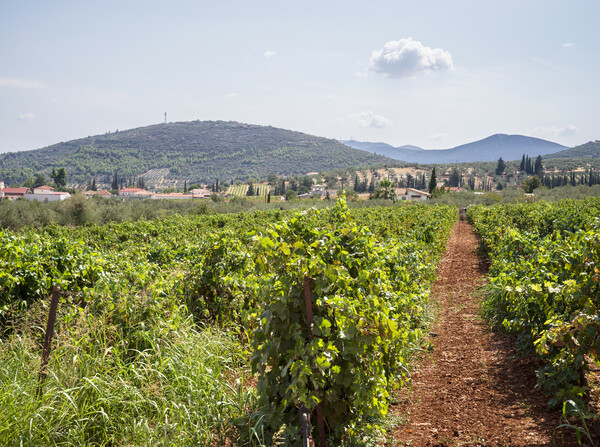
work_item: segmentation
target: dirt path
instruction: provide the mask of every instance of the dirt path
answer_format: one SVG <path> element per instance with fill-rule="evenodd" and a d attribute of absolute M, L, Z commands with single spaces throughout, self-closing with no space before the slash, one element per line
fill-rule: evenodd
<path fill-rule="evenodd" d="M 393 435 L 396 445 L 425 446 L 552 446 L 552 432 L 560 424 L 558 412 L 548 411 L 546 404 L 547 400 L 541 392 L 534 390 L 536 380 L 533 359 L 514 359 L 514 343 L 506 337 L 488 331 L 478 315 L 480 295 L 478 290 L 485 282 L 485 265 L 476 252 L 478 241 L 470 225 L 461 220 L 455 227 L 448 243 L 448 248 L 439 268 L 439 277 L 433 288 L 433 298 L 439 302 L 439 321 L 433 329 L 437 336 L 432 338 L 434 351 L 422 360 L 413 378 L 412 393 L 399 404 L 390 409 L 391 414 L 406 418 L 409 422 L 398 427 Z M 578 445 L 571 436 L 565 441 L 564 446 Z M 556 445 L 562 445 L 559 438 Z"/>

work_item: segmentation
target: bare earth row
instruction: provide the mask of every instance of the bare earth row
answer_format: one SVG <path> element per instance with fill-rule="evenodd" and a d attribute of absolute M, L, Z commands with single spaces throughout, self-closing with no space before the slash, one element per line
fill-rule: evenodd
<path fill-rule="evenodd" d="M 413 377 L 412 388 L 390 411 L 408 422 L 399 426 L 394 434 L 396 445 L 429 446 L 553 446 L 553 434 L 560 423 L 560 413 L 547 409 L 547 399 L 541 391 L 535 390 L 535 359 L 515 357 L 514 342 L 504 335 L 490 332 L 479 316 L 478 309 L 481 296 L 481 288 L 485 283 L 486 262 L 477 254 L 478 240 L 469 223 L 459 221 L 448 241 L 447 251 L 442 259 L 432 293 L 439 306 L 439 317 L 432 334 L 433 351 L 422 358 Z M 556 435 L 557 445 L 571 446 L 577 443 L 572 433 L 558 431 Z"/>

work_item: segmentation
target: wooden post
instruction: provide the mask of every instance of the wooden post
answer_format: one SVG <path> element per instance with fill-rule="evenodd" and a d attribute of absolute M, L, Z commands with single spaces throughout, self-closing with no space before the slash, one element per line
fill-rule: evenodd
<path fill-rule="evenodd" d="M 60 289 L 55 285 L 52 292 L 51 301 L 48 317 L 46 330 L 41 363 L 38 379 L 38 387 L 36 395 L 39 399 L 43 390 L 43 384 L 46 378 L 47 374 L 46 368 L 48 363 L 51 349 L 51 342 L 53 337 L 58 301 L 60 294 Z"/>
<path fill-rule="evenodd" d="M 304 280 L 304 289 L 306 309 L 307 314 L 308 332 L 309 341 L 312 341 L 313 337 L 312 331 L 313 317 L 312 306 L 311 289 L 310 291 L 311 283 L 311 278 L 305 275 Z M 325 432 L 324 425 L 324 421 L 322 411 L 322 404 L 318 402 L 317 407 L 317 427 L 319 435 L 319 447 L 326 447 Z"/>

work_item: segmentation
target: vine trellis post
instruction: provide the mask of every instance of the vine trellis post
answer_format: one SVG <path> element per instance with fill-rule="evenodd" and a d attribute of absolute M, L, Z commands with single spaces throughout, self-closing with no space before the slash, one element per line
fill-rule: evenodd
<path fill-rule="evenodd" d="M 306 308 L 308 329 L 308 336 L 310 342 L 313 338 L 312 330 L 313 318 L 311 290 L 311 285 L 312 279 L 306 275 L 304 278 L 304 292 Z M 319 401 L 317 405 L 317 426 L 319 437 L 319 447 L 326 447 L 325 433 L 322 409 L 322 405 Z M 305 421 L 303 419 L 303 426 L 305 425 Z"/>

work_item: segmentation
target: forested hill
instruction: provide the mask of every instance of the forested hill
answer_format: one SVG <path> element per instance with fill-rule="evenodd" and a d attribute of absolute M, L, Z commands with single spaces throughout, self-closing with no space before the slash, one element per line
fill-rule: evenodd
<path fill-rule="evenodd" d="M 66 167 L 69 183 L 86 182 L 93 176 L 101 178 L 110 176 L 116 171 L 124 177 L 140 175 L 151 169 L 170 169 L 170 177 L 194 182 L 201 181 L 228 180 L 250 176 L 263 177 L 271 173 L 282 175 L 297 175 L 339 168 L 391 163 L 391 159 L 346 146 L 335 140 L 272 127 L 221 121 L 196 121 L 160 124 L 69 141 L 30 151 L 0 154 L 0 179 L 8 184 L 19 183 L 38 173 L 48 174 L 54 168 Z"/>
<path fill-rule="evenodd" d="M 548 155 L 545 158 L 600 158 L 600 140 L 596 140 L 555 153 Z"/>

